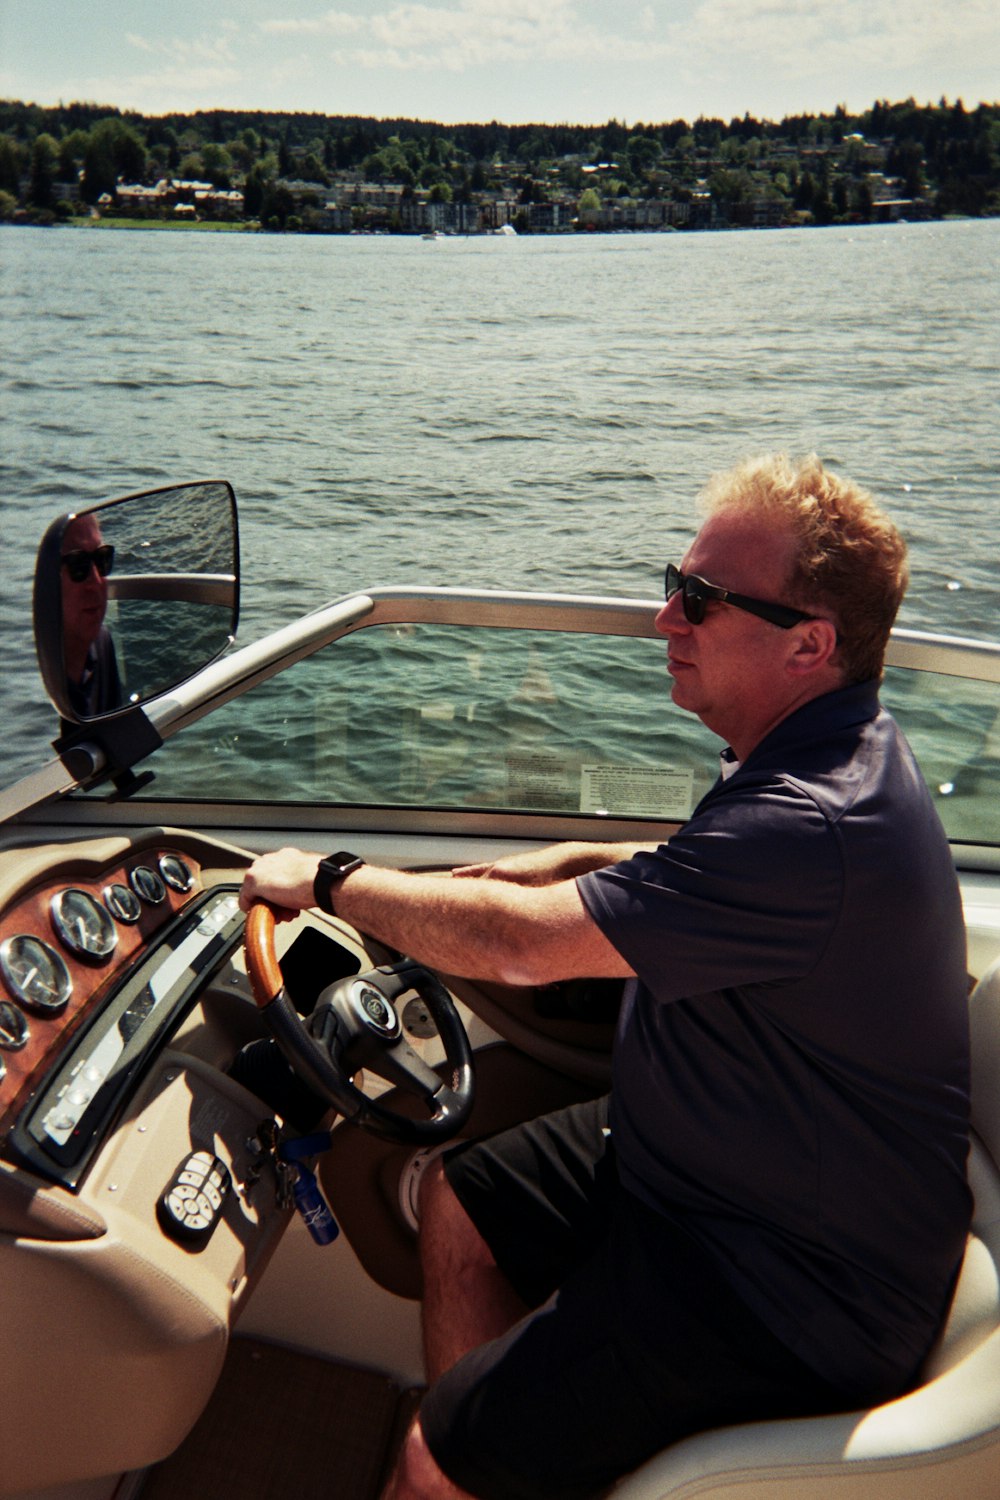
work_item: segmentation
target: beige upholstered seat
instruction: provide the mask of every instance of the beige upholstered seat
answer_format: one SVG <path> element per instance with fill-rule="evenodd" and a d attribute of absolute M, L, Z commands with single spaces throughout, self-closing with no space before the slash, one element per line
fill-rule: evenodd
<path fill-rule="evenodd" d="M 950 1315 L 918 1389 L 881 1407 L 830 1417 L 746 1425 L 691 1437 L 658 1455 L 614 1488 L 614 1500 L 792 1500 L 1000 1500 L 1000 960 L 980 981 L 971 998 L 973 1061 L 973 1140 L 969 1171 L 975 1202 L 972 1232 Z"/>

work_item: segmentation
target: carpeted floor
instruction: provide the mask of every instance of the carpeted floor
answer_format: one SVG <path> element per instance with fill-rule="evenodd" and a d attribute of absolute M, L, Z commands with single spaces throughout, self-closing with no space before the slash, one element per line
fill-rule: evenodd
<path fill-rule="evenodd" d="M 402 1391 L 385 1377 L 253 1340 L 233 1339 L 222 1375 L 208 1407 L 184 1443 L 171 1457 L 149 1471 L 140 1489 L 140 1500 L 375 1500 L 416 1402 L 418 1393 Z"/>

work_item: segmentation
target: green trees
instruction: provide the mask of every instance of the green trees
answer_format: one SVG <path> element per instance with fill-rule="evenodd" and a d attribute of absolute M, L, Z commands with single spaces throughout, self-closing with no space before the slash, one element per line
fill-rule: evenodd
<path fill-rule="evenodd" d="M 200 151 L 202 171 L 206 179 L 216 187 L 228 189 L 231 185 L 233 169 L 233 160 L 227 148 L 215 142 L 207 142 Z"/>
<path fill-rule="evenodd" d="M 13 198 L 16 203 L 20 190 L 24 154 L 22 146 L 9 135 L 1 135 L 0 140 L 0 190 Z"/>
<path fill-rule="evenodd" d="M 578 201 L 577 210 L 578 223 L 581 228 L 594 228 L 598 224 L 601 207 L 601 197 L 594 188 L 587 188 L 582 192 Z"/>
<path fill-rule="evenodd" d="M 732 225 L 744 225 L 752 222 L 752 206 L 756 193 L 754 181 L 745 170 L 721 168 L 713 172 L 707 182 L 709 193 L 725 219 Z"/>
<path fill-rule="evenodd" d="M 110 116 L 94 125 L 88 134 L 83 160 L 83 197 L 94 204 L 103 193 L 112 193 L 120 176 L 128 182 L 144 182 L 146 169 L 146 152 L 144 143 L 134 129 L 116 116 Z"/>
<path fill-rule="evenodd" d="M 881 101 L 854 117 L 842 105 L 831 115 L 795 115 L 776 122 L 751 117 L 627 125 L 614 119 L 601 126 L 480 124 L 449 127 L 426 121 L 217 110 L 149 118 L 79 103 L 53 108 L 0 100 L 0 192 L 14 199 L 17 217 L 67 212 L 66 201 L 78 192 L 93 205 L 123 182 L 152 184 L 163 177 L 198 179 L 245 192 L 246 217 L 281 227 L 297 214 L 304 228 L 319 227 L 325 217 L 303 200 L 292 210 L 279 190 L 283 180 L 305 179 L 327 189 L 344 173 L 400 189 L 403 206 L 418 194 L 462 205 L 503 193 L 516 194 L 527 213 L 535 204 L 560 203 L 559 222 L 565 223 L 575 202 L 577 222 L 606 222 L 605 209 L 618 199 L 617 223 L 629 221 L 621 206 L 626 200 L 713 201 L 718 222 L 863 222 L 880 213 L 879 203 L 894 197 L 915 199 L 925 213 L 1000 214 L 1000 105 L 983 103 L 971 110 L 960 100 L 921 106 L 911 100 Z M 411 223 L 404 206 L 400 223 Z"/>
<path fill-rule="evenodd" d="M 59 155 L 57 142 L 51 135 L 44 133 L 37 137 L 32 148 L 29 194 L 29 201 L 37 208 L 49 209 L 54 208 L 53 189 L 57 174 Z"/>

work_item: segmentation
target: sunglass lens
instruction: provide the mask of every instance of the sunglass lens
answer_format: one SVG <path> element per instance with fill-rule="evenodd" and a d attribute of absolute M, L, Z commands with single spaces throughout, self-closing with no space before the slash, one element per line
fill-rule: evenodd
<path fill-rule="evenodd" d="M 674 564 L 667 564 L 665 574 L 665 596 L 668 603 L 676 593 L 681 592 L 683 609 L 686 620 L 692 624 L 700 624 L 704 618 L 705 608 L 705 600 L 697 590 L 697 581 L 691 578 L 686 578 Z"/>
<path fill-rule="evenodd" d="M 98 575 L 103 578 L 109 575 L 113 567 L 115 552 L 114 545 L 105 544 L 91 551 L 81 549 L 68 552 L 62 556 L 61 561 L 73 583 L 82 583 L 88 578 L 92 567 L 96 568 Z"/>
<path fill-rule="evenodd" d="M 697 625 L 702 623 L 705 613 L 705 600 L 698 591 L 696 582 L 692 579 L 686 579 L 683 594 L 683 602 L 685 617 L 689 623 Z"/>

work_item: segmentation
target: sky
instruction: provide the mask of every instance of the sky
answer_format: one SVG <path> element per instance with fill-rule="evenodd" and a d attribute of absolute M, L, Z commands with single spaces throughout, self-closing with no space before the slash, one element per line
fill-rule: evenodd
<path fill-rule="evenodd" d="M 50 105 L 80 100 L 153 114 L 218 108 L 411 118 L 444 122 L 651 123 L 705 116 L 779 119 L 788 114 L 863 110 L 878 99 L 963 100 L 968 107 L 1000 99 L 1000 23 L 995 0 L 418 0 L 142 0 L 0 0 L 0 97 Z"/>

